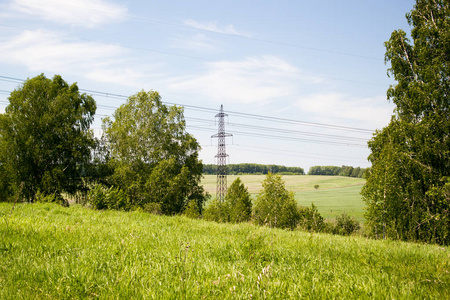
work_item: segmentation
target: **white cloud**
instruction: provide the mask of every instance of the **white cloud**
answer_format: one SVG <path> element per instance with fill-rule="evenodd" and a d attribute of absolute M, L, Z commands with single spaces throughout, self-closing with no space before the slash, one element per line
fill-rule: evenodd
<path fill-rule="evenodd" d="M 169 83 L 169 87 L 175 90 L 197 94 L 201 94 L 210 100 L 220 102 L 225 101 L 239 103 L 266 103 L 292 94 L 298 84 L 296 77 L 296 73 L 297 69 L 281 59 L 273 56 L 265 56 L 261 57 L 254 57 L 241 61 L 224 61 L 207 63 L 207 72 L 196 77 L 184 77 L 175 79 Z"/>
<path fill-rule="evenodd" d="M 210 22 L 204 23 L 198 22 L 194 20 L 189 19 L 184 22 L 184 24 L 197 29 L 207 31 L 215 32 L 225 34 L 237 35 L 242 36 L 249 36 L 248 34 L 236 30 L 233 25 L 230 24 L 222 28 L 220 28 L 217 24 L 217 22 Z"/>
<path fill-rule="evenodd" d="M 0 44 L 0 50 L 2 53 L 1 60 L 6 63 L 17 63 L 25 66 L 32 71 L 48 70 L 53 71 L 57 70 L 69 65 L 74 68 L 78 68 L 83 65 L 89 64 L 96 60 L 103 61 L 109 58 L 115 57 L 122 53 L 122 49 L 116 46 L 108 45 L 102 45 L 92 42 L 76 42 L 62 39 L 54 34 L 41 31 L 27 31 L 11 40 Z"/>
<path fill-rule="evenodd" d="M 324 123 L 332 123 L 353 126 L 357 124 L 361 124 L 369 129 L 374 129 L 381 128 L 387 125 L 392 114 L 393 106 L 382 96 L 370 98 L 351 98 L 347 95 L 338 93 L 320 93 L 297 99 L 296 106 L 299 110 L 309 113 L 317 121 Z"/>
<path fill-rule="evenodd" d="M 76 41 L 49 33 L 41 31 L 27 31 L 22 34 L 5 42 L 0 43 L 0 62 L 21 65 L 34 72 L 70 73 L 79 76 L 85 76 L 89 79 L 99 82 L 106 82 L 142 88 L 144 81 L 144 75 L 137 70 L 131 70 L 128 66 L 133 64 L 133 60 L 128 57 L 129 53 L 119 46 L 102 44 L 94 42 L 84 42 Z"/>
<path fill-rule="evenodd" d="M 127 9 L 123 6 L 103 0 L 79 0 L 75 1 L 67 0 L 50 1 L 36 0 L 14 0 L 9 7 L 12 12 L 17 12 L 34 16 L 50 21 L 65 24 L 90 28 L 101 24 L 113 22 L 122 21 L 126 15 Z"/>

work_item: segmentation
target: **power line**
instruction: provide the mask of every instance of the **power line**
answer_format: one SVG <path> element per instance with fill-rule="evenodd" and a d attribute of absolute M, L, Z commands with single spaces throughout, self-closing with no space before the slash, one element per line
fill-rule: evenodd
<path fill-rule="evenodd" d="M 335 160 L 336 158 L 343 159 L 354 159 L 355 157 L 336 155 L 320 153 L 315 153 L 299 151 L 282 149 L 271 148 L 264 146 L 261 148 L 268 150 L 270 150 L 284 153 L 312 155 L 322 157 L 333 157 Z M 254 147 L 246 145 L 238 144 L 232 144 L 232 146 L 235 146 L 240 148 L 257 149 L 262 147 Z M 316 157 L 310 157 L 313 158 L 318 158 Z"/>
<path fill-rule="evenodd" d="M 346 142 L 332 141 L 323 140 L 306 138 L 293 137 L 278 135 L 274 135 L 264 134 L 251 132 L 237 131 L 233 130 L 229 132 L 235 135 L 255 137 L 261 137 L 271 139 L 290 141 L 310 142 L 315 143 L 332 145 L 339 146 L 358 147 L 365 148 L 368 147 L 364 144 L 359 144 Z M 211 128 L 206 128 L 198 126 L 187 125 L 186 127 L 211 132 L 213 132 Z"/>
<path fill-rule="evenodd" d="M 255 152 L 269 154 L 273 155 L 288 156 L 301 158 L 305 158 L 318 159 L 329 161 L 336 161 L 336 158 L 332 159 L 333 158 L 327 158 L 323 156 L 319 157 L 308 156 L 308 155 L 284 153 L 284 151 L 277 152 L 269 151 L 265 151 L 259 150 L 262 148 L 252 147 L 248 147 L 253 149 L 249 150 L 250 149 L 239 149 L 239 151 Z M 358 160 L 341 158 L 343 160 L 350 162 L 363 163 L 368 161 L 361 160 Z M 261 149 L 265 149 L 267 148 L 263 148 Z"/>
<path fill-rule="evenodd" d="M 324 134 L 294 130 L 278 128 L 261 126 L 244 124 L 236 123 L 227 123 L 231 126 L 245 128 L 249 129 L 262 130 L 266 132 L 268 131 L 277 133 L 297 135 L 301 135 L 318 137 L 347 140 L 354 141 L 366 142 L 368 139 L 346 136 L 338 135 Z M 198 118 L 186 117 L 185 120 L 191 120 L 200 122 L 205 123 L 214 124 L 215 122 L 211 120 L 204 119 Z"/>
<path fill-rule="evenodd" d="M 346 126 L 322 123 L 305 121 L 283 118 L 274 117 L 231 111 L 227 111 L 227 115 L 236 115 L 234 116 L 249 118 L 274 122 L 281 123 L 302 125 L 306 126 L 322 128 L 345 131 L 350 131 L 357 132 L 368 133 L 372 134 L 375 130 L 369 129 Z M 98 91 L 93 90 L 79 89 L 82 92 L 90 93 L 94 95 L 111 98 L 112 97 L 119 99 L 127 99 L 129 96 L 117 94 Z M 174 102 L 162 101 L 165 104 L 170 105 L 174 105 L 194 110 L 212 112 L 216 113 L 217 109 L 210 108 L 206 107 L 183 104 L 175 103 Z M 0 81 L 6 81 L 13 82 L 22 83 L 26 80 L 5 76 L 0 75 Z M 111 109 L 115 109 L 118 108 L 114 106 L 102 105 L 97 105 L 99 106 L 108 107 Z"/>

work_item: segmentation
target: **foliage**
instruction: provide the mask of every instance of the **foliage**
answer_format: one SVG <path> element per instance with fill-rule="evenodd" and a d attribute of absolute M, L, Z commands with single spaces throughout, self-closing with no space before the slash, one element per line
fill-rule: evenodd
<path fill-rule="evenodd" d="M 52 80 L 46 78 L 43 74 L 31 79 L 26 80 L 22 86 L 12 92 L 8 99 L 10 103 L 6 108 L 4 114 L 0 116 L 0 168 L 5 177 L 1 180 L 0 185 L 8 187 L 10 193 L 18 191 L 23 181 L 22 196 L 28 201 L 33 202 L 38 191 L 46 195 L 60 195 L 64 192 L 73 193 L 83 187 L 82 174 L 83 166 L 88 163 L 94 144 L 92 133 L 89 128 L 93 120 L 96 109 L 96 104 L 92 97 L 80 93 L 76 84 L 69 85 L 59 75 L 55 75 Z M 6 195 L 0 195 L 3 199 Z"/>
<path fill-rule="evenodd" d="M 196 201 L 190 201 L 183 213 L 184 216 L 191 218 L 196 219 L 201 217 L 200 210 L 197 205 Z"/>
<path fill-rule="evenodd" d="M 230 185 L 227 191 L 225 198 L 225 204 L 226 204 L 229 217 L 229 222 L 236 223 L 242 222 L 249 221 L 251 217 L 252 208 L 252 204 L 248 190 L 243 183 L 239 177 Z"/>
<path fill-rule="evenodd" d="M 219 222 L 227 222 L 236 223 L 249 221 L 251 218 L 252 208 L 252 204 L 248 190 L 242 182 L 238 176 L 227 190 L 224 203 L 215 199 L 208 205 L 204 212 L 204 219 L 207 220 Z"/>
<path fill-rule="evenodd" d="M 131 201 L 124 192 L 120 189 L 116 187 L 110 187 L 108 188 L 101 184 L 95 184 L 88 193 L 88 202 L 93 208 L 101 210 L 102 209 L 106 209 L 129 210 L 131 207 Z"/>
<path fill-rule="evenodd" d="M 103 119 L 104 138 L 108 144 L 109 164 L 114 172 L 109 178 L 109 182 L 125 191 L 132 201 L 132 205 L 143 208 L 147 203 L 159 203 L 163 214 L 174 214 L 181 213 L 190 201 L 195 201 L 201 211 L 207 196 L 203 189 L 199 184 L 202 174 L 202 164 L 198 157 L 199 145 L 195 138 L 185 131 L 186 126 L 182 108 L 176 106 L 168 107 L 163 104 L 159 94 L 153 91 L 147 92 L 142 91 L 128 98 L 127 102 L 118 108 L 113 115 L 113 119 L 107 118 Z"/>
<path fill-rule="evenodd" d="M 245 174 L 266 174 L 270 172 L 274 174 L 287 175 L 304 175 L 304 169 L 299 167 L 289 167 L 277 165 L 265 165 L 249 163 L 242 163 L 240 164 L 231 164 L 227 165 L 227 170 L 228 174 L 242 175 Z M 217 165 L 209 164 L 205 164 L 203 167 L 203 173 L 211 175 L 212 174 L 216 174 L 217 170 Z"/>
<path fill-rule="evenodd" d="M 450 288 L 449 257 L 447 247 L 390 241 L 371 240 L 355 236 L 347 237 L 257 227 L 247 223 L 228 225 L 181 217 L 152 216 L 140 211 L 126 212 L 110 210 L 106 211 L 89 210 L 77 204 L 67 208 L 47 203 L 31 205 L 19 204 L 12 210 L 13 204 L 0 202 L 0 299 L 203 299 L 249 299 L 251 294 L 253 299 L 297 299 L 301 298 L 326 299 L 447 299 Z M 4 221 L 4 216 L 8 216 L 8 227 Z M 185 251 L 185 244 L 190 244 L 189 251 Z"/>
<path fill-rule="evenodd" d="M 336 218 L 336 222 L 332 231 L 333 234 L 346 235 L 350 235 L 356 232 L 360 229 L 360 226 L 357 220 L 351 217 L 344 211 L 339 215 Z"/>
<path fill-rule="evenodd" d="M 151 214 L 158 215 L 162 215 L 162 211 L 160 203 L 150 202 L 151 203 L 146 203 L 144 206 L 144 211 Z"/>
<path fill-rule="evenodd" d="M 56 203 L 65 207 L 69 207 L 69 204 L 67 200 L 63 198 L 60 194 L 54 193 L 56 194 L 45 194 L 38 191 L 35 196 L 35 200 L 36 202 L 47 203 Z"/>
<path fill-rule="evenodd" d="M 323 218 L 318 211 L 316 206 L 312 203 L 310 208 L 301 206 L 298 207 L 299 219 L 299 228 L 304 229 L 302 230 L 317 232 L 321 232 L 325 230 L 325 223 Z"/>
<path fill-rule="evenodd" d="M 359 167 L 355 168 L 351 166 L 344 166 L 340 167 L 336 166 L 311 166 L 308 175 L 319 175 L 338 176 L 342 176 L 360 178 L 364 178 L 365 173 L 366 169 L 362 168 Z"/>
<path fill-rule="evenodd" d="M 262 184 L 263 188 L 257 197 L 254 207 L 253 216 L 256 223 L 260 225 L 268 225 L 271 227 L 286 228 L 293 229 L 297 227 L 299 220 L 299 213 L 296 202 L 294 198 L 294 194 L 286 189 L 283 181 L 280 175 L 268 173 L 265 180 Z"/>
<path fill-rule="evenodd" d="M 413 10 L 407 16 L 408 23 L 413 27 L 411 32 L 412 42 L 407 38 L 407 34 L 401 30 L 394 31 L 386 45 L 386 61 L 391 63 L 389 74 L 393 75 L 397 83 L 389 88 L 387 94 L 389 99 L 396 105 L 395 112 L 389 125 L 376 133 L 374 137 L 369 143 L 371 153 L 369 157 L 372 167 L 367 174 L 367 183 L 363 189 L 362 193 L 368 208 L 366 216 L 367 221 L 366 225 L 374 236 L 386 236 L 390 238 L 450 244 L 450 199 L 446 187 L 447 179 L 450 175 L 450 103 L 449 99 L 450 89 L 450 19 L 450 5 L 449 1 L 431 0 L 417 0 Z"/>
<path fill-rule="evenodd" d="M 16 174 L 12 170 L 10 164 L 7 164 L 8 153 L 6 149 L 6 145 L 3 141 L 2 136 L 2 128 L 4 128 L 1 123 L 5 120 L 3 114 L 0 114 L 0 175 L 1 173 L 0 180 L 0 202 L 5 201 L 12 201 L 14 193 L 12 183 L 13 182 L 12 177 Z"/>
<path fill-rule="evenodd" d="M 203 212 L 202 216 L 204 220 L 211 221 L 220 222 L 218 223 L 228 222 L 229 218 L 227 207 L 224 202 L 220 202 L 217 198 L 213 198 L 215 199 L 210 200 L 208 204 L 203 211 Z"/>

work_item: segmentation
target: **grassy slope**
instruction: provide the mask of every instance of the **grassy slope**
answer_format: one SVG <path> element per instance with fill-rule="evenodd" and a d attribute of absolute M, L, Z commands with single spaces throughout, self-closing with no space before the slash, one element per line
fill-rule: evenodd
<path fill-rule="evenodd" d="M 355 217 L 358 221 L 363 222 L 364 220 L 363 214 L 365 205 L 362 200 L 360 194 L 361 188 L 365 181 L 365 179 L 336 176 L 317 176 L 301 175 L 299 176 L 283 176 L 287 189 L 294 192 L 297 200 L 301 205 L 310 206 L 312 202 L 317 206 L 320 213 L 326 218 L 333 218 L 344 210 L 350 215 Z M 251 194 L 256 195 L 261 189 L 261 182 L 265 179 L 265 175 L 241 175 L 240 178 L 248 188 Z M 207 191 L 214 195 L 216 187 L 216 175 L 206 175 L 202 182 Z M 228 186 L 239 176 L 232 175 L 228 175 Z M 315 190 L 314 185 L 319 184 L 319 189 Z"/>
<path fill-rule="evenodd" d="M 244 224 L 237 225 L 219 224 L 179 217 L 154 216 L 139 212 L 94 211 L 78 206 L 65 208 L 51 204 L 18 205 L 11 213 L 12 204 L 0 204 L 0 299 L 94 298 L 107 299 L 117 298 L 126 299 L 154 298 L 159 299 L 223 299 L 302 298 L 326 299 L 337 298 L 413 299 L 434 298 L 445 298 L 450 288 L 450 262 L 449 249 L 436 246 L 384 241 L 367 240 L 360 237 L 345 237 L 276 230 Z"/>

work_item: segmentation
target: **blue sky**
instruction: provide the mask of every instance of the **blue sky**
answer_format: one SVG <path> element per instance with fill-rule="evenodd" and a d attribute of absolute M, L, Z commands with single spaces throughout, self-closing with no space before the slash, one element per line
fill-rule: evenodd
<path fill-rule="evenodd" d="M 189 132 L 197 138 L 202 146 L 201 157 L 204 163 L 214 163 L 217 142 L 209 137 L 217 131 L 214 117 L 221 104 L 229 115 L 225 129 L 233 134 L 226 145 L 230 163 L 249 162 L 303 167 L 307 170 L 314 165 L 348 165 L 368 167 L 366 141 L 371 138 L 373 130 L 384 126 L 389 122 L 394 106 L 386 100 L 386 90 L 393 81 L 387 75 L 387 67 L 384 63 L 384 43 L 395 29 L 410 30 L 404 15 L 413 8 L 414 0 L 323 1 L 199 1 L 19 0 L 4 1 L 0 3 L 0 77 L 0 112 L 4 111 L 9 93 L 19 84 L 4 77 L 24 79 L 43 73 L 48 77 L 59 74 L 70 83 L 77 82 L 80 89 L 128 96 L 143 89 L 159 91 L 164 102 L 186 105 L 185 114 Z M 109 107 L 118 107 L 126 99 L 99 94 L 94 96 L 99 106 L 93 127 L 97 135 L 101 135 L 101 118 L 114 112 Z M 242 114 L 258 115 L 251 117 Z"/>

